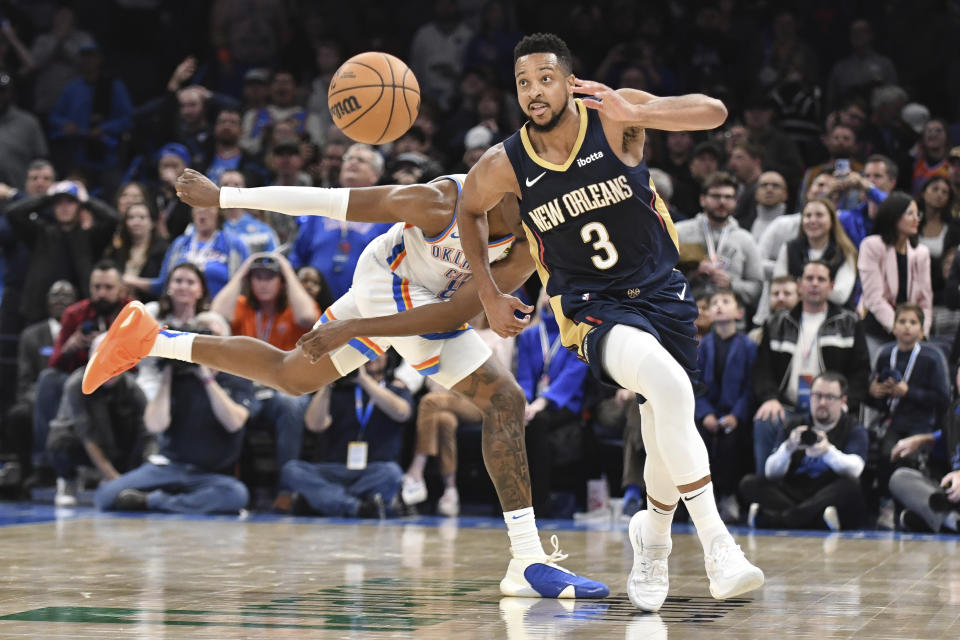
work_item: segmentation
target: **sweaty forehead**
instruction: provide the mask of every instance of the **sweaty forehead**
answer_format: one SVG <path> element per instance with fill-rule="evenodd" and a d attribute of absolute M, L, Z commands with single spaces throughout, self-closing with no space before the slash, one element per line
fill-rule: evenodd
<path fill-rule="evenodd" d="M 531 53 L 520 57 L 516 60 L 515 67 L 515 72 L 517 76 L 527 72 L 547 69 L 561 71 L 561 65 L 555 53 Z"/>

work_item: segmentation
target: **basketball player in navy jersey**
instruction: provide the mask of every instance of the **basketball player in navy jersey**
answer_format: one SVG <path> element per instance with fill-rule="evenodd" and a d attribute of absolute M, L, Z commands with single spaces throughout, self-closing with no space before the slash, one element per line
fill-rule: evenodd
<path fill-rule="evenodd" d="M 499 290 L 484 259 L 489 235 L 486 212 L 506 194 L 519 196 L 524 233 L 561 330 L 562 343 L 586 361 L 600 378 L 635 392 L 645 400 L 641 406 L 648 505 L 631 519 L 629 530 L 635 562 L 628 581 L 628 594 L 635 605 L 648 611 L 658 611 L 668 592 L 667 558 L 671 549 L 670 528 L 677 503 L 683 499 L 703 546 L 712 596 L 723 600 L 761 587 L 764 573 L 747 560 L 717 514 L 706 449 L 694 426 L 694 395 L 692 381 L 696 376 L 696 306 L 685 278 L 673 268 L 679 260 L 676 231 L 666 207 L 657 194 L 642 155 L 645 129 L 704 130 L 717 127 L 727 118 L 724 104 L 701 94 L 661 98 L 634 89 L 613 90 L 599 83 L 579 80 L 571 73 L 571 55 L 563 40 L 549 33 L 526 36 L 515 48 L 515 73 L 518 101 L 529 120 L 516 134 L 488 150 L 467 176 L 462 197 L 459 222 L 461 240 L 492 328 L 503 337 L 515 335 L 526 326 L 532 307 Z M 592 98 L 574 99 L 575 92 Z"/>

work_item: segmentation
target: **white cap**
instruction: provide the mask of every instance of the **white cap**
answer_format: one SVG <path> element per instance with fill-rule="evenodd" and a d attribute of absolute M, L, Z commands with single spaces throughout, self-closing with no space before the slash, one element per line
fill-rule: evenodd
<path fill-rule="evenodd" d="M 493 138 L 493 133 L 485 125 L 477 125 L 470 129 L 466 134 L 464 140 L 465 149 L 469 150 L 482 148 L 485 149 L 491 146 Z"/>
<path fill-rule="evenodd" d="M 901 117 L 917 134 L 921 134 L 925 125 L 930 117 L 930 110 L 925 106 L 916 102 L 905 104 L 901 111 Z"/>

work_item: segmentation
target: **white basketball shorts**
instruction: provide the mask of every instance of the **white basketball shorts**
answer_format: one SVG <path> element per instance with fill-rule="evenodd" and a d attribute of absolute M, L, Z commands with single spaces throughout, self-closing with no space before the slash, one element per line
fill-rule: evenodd
<path fill-rule="evenodd" d="M 465 324 L 458 329 L 444 333 L 399 337 L 357 337 L 330 354 L 334 364 L 341 375 L 346 375 L 368 361 L 375 359 L 391 346 L 416 370 L 446 388 L 451 388 L 482 365 L 493 353 L 471 327 Z M 357 264 L 351 289 L 323 313 L 315 326 L 331 320 L 386 316 L 424 305 L 444 303 L 432 291 L 399 277 L 378 259 L 375 251 L 364 251 Z"/>

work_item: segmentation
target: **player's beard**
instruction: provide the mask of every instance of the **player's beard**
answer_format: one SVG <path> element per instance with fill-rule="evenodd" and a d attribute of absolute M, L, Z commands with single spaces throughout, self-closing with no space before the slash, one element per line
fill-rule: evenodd
<path fill-rule="evenodd" d="M 564 114 L 564 110 L 561 110 L 555 114 L 545 123 L 541 125 L 537 123 L 531 118 L 529 121 L 531 128 L 536 131 L 542 133 L 548 132 L 555 128 Z"/>

